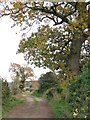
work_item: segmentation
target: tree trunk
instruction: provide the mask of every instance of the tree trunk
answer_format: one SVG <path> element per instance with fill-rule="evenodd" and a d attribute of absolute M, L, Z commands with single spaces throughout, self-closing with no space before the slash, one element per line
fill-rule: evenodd
<path fill-rule="evenodd" d="M 81 38 L 79 40 L 77 33 L 74 40 L 73 38 L 73 40 L 71 46 L 71 50 L 69 51 L 71 51 L 68 57 L 68 59 L 67 64 L 70 69 L 74 72 L 79 73 L 79 69 L 80 71 L 79 66 L 80 54 L 83 41 Z M 76 37 L 77 37 L 77 38 L 76 39 Z"/>

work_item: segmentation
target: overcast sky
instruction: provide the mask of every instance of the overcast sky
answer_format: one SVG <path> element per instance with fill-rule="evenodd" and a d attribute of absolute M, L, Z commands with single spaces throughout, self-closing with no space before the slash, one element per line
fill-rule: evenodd
<path fill-rule="evenodd" d="M 20 36 L 18 27 L 11 28 L 12 22 L 9 18 L 10 17 L 6 17 L 2 19 L 0 19 L 0 76 L 5 77 L 3 78 L 7 78 L 7 81 L 11 81 L 11 79 L 9 71 L 10 63 L 18 63 L 22 65 L 25 64 L 27 64 L 26 60 L 25 62 L 24 59 L 23 54 L 20 54 L 16 55 L 16 53 L 19 43 L 21 37 Z M 37 77 L 38 78 L 34 78 L 37 80 L 43 72 L 44 73 L 45 73 L 49 71 L 49 69 L 46 69 L 46 70 L 42 68 L 34 68 L 34 66 L 30 66 L 33 68 L 34 72 Z M 18 34 L 15 33 L 17 32 Z"/>

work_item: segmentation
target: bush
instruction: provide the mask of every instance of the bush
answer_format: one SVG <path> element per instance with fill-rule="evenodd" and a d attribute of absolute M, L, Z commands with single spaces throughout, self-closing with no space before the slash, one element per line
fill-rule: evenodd
<path fill-rule="evenodd" d="M 89 116 L 88 111 L 88 98 L 89 86 L 89 82 L 90 74 L 88 74 L 89 68 L 90 68 L 90 64 L 86 64 L 83 68 L 83 69 L 82 73 L 78 76 L 77 81 L 73 82 L 72 83 L 69 88 L 70 94 L 70 95 L 69 99 L 70 97 L 69 101 L 72 107 L 74 113 L 74 117 L 77 117 L 84 118 Z"/>
<path fill-rule="evenodd" d="M 61 94 L 63 90 L 64 89 L 59 86 L 55 87 L 49 89 L 45 92 L 43 96 L 48 99 L 60 97 L 58 96 Z"/>
<path fill-rule="evenodd" d="M 41 75 L 41 76 L 38 81 L 39 81 L 39 86 L 40 84 L 39 91 L 37 92 L 42 93 L 46 91 L 46 90 L 51 88 L 52 87 L 57 86 L 56 77 L 56 75 L 52 72 L 48 72 L 45 74 Z"/>
<path fill-rule="evenodd" d="M 47 90 L 45 94 L 45 95 L 47 99 L 51 99 L 54 95 L 54 90 L 55 89 L 51 88 Z"/>
<path fill-rule="evenodd" d="M 3 100 L 7 101 L 8 101 L 11 95 L 10 89 L 8 85 L 8 82 L 2 78 L 2 103 L 5 101 Z M 8 100 L 6 100 L 6 99 L 7 99 Z"/>
<path fill-rule="evenodd" d="M 31 95 L 38 97 L 42 97 L 42 93 L 39 92 L 39 90 L 35 90 L 33 94 Z"/>
<path fill-rule="evenodd" d="M 18 92 L 17 88 L 13 88 L 12 93 L 14 95 L 16 95 Z"/>
<path fill-rule="evenodd" d="M 56 89 L 57 93 L 61 93 L 63 89 L 64 88 L 62 88 L 59 86 L 58 86 L 54 89 Z"/>
<path fill-rule="evenodd" d="M 0 76 L 0 81 L 2 81 L 2 116 L 4 117 L 15 107 L 17 107 L 15 106 L 21 104 L 25 101 L 23 100 L 19 100 L 16 98 L 12 96 L 10 89 L 8 85 L 8 82 L 4 79 L 1 77 Z"/>

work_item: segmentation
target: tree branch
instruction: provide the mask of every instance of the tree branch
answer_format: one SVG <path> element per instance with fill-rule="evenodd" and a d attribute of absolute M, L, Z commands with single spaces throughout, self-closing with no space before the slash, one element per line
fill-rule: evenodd
<path fill-rule="evenodd" d="M 32 10 L 38 10 L 42 12 L 49 13 L 47 14 L 52 14 L 57 17 L 62 19 L 62 22 L 70 23 L 69 22 L 69 20 L 62 15 L 58 13 L 54 10 L 53 11 L 49 10 L 45 7 L 42 8 L 38 7 L 29 7 L 26 3 L 25 5 L 26 7 Z M 61 23 L 56 23 L 55 21 L 55 25 L 58 24 L 62 23 L 60 22 Z M 52 18 L 52 20 L 53 20 L 53 19 Z"/>

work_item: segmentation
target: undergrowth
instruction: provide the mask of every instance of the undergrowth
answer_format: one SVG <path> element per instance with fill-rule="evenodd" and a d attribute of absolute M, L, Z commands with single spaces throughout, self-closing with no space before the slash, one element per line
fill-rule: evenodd
<path fill-rule="evenodd" d="M 53 98 L 49 100 L 49 104 L 50 104 L 55 114 L 55 118 L 72 118 L 73 116 L 72 115 L 71 108 L 67 101 L 63 100 L 59 100 L 55 101 Z"/>
<path fill-rule="evenodd" d="M 21 100 L 14 98 L 16 97 L 11 97 L 7 102 L 5 99 L 3 100 L 2 109 L 2 117 L 3 117 L 7 116 L 9 112 L 10 112 L 16 107 L 22 104 L 24 104 L 22 103 L 26 100 L 24 98 Z"/>

